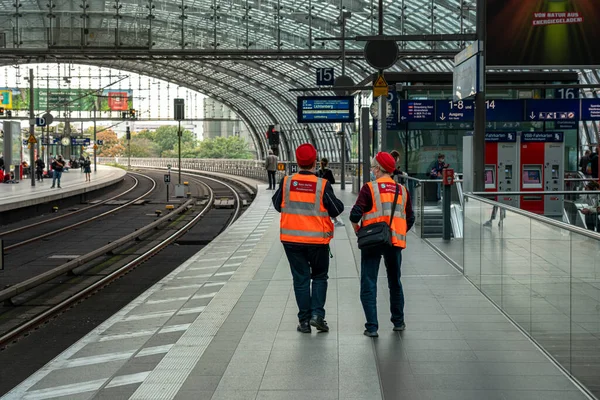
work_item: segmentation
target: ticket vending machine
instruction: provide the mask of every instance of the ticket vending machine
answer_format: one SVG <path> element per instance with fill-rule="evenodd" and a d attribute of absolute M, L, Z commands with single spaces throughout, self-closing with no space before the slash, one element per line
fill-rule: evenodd
<path fill-rule="evenodd" d="M 520 141 L 520 157 L 521 191 L 526 192 L 550 192 L 563 190 L 564 182 L 564 136 L 562 132 L 523 132 Z M 554 218 L 563 218 L 564 196 L 540 195 L 523 195 L 521 199 L 521 209 Z"/>
<path fill-rule="evenodd" d="M 517 192 L 519 189 L 519 174 L 517 173 L 519 164 L 519 148 L 517 140 L 517 134 L 514 132 L 486 132 L 485 172 L 485 191 L 492 192 Z M 519 208 L 519 196 L 502 195 L 495 198 L 498 202 Z"/>

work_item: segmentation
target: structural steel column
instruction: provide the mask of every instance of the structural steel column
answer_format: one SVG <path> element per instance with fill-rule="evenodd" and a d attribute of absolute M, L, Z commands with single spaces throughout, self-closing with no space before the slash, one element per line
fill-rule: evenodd
<path fill-rule="evenodd" d="M 29 114 L 30 122 L 29 120 L 30 128 L 30 137 L 35 137 L 35 123 L 34 100 L 34 76 L 33 69 L 29 69 L 29 82 L 30 86 L 29 91 Z M 31 186 L 35 186 L 35 148 L 34 143 L 29 143 L 30 149 L 30 161 L 29 170 L 31 182 Z M 19 131 L 19 135 L 21 135 L 20 130 Z M 22 165 L 19 166 L 22 168 Z"/>
<path fill-rule="evenodd" d="M 486 0 L 477 0 L 477 38 L 480 42 L 482 55 L 480 68 L 483 68 L 483 75 L 482 90 L 477 93 L 475 100 L 475 116 L 473 146 L 473 169 L 472 174 L 473 190 L 477 192 L 481 192 L 485 190 L 484 180 L 485 160 L 485 141 L 486 119 L 486 104 L 485 104 L 486 90 Z M 470 171 L 462 171 L 467 175 Z"/>

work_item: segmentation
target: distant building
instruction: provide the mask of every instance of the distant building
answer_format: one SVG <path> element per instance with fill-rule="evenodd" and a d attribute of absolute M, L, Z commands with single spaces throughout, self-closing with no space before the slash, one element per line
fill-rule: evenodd
<path fill-rule="evenodd" d="M 250 137 L 250 133 L 246 126 L 233 111 L 225 105 L 209 97 L 204 98 L 204 118 L 208 120 L 203 121 L 203 136 L 205 139 L 219 137 L 239 136 L 246 140 L 252 150 L 254 150 L 254 143 Z M 216 119 L 214 122 L 209 119 Z"/>

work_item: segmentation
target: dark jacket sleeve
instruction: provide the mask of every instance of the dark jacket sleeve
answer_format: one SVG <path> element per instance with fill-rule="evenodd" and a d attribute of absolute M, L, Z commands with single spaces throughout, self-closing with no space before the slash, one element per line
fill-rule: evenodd
<path fill-rule="evenodd" d="M 344 205 L 341 200 L 336 197 L 331 184 L 327 181 L 325 188 L 323 200 L 323 203 L 328 212 L 329 216 L 332 218 L 339 216 L 344 210 Z"/>
<path fill-rule="evenodd" d="M 364 213 L 370 212 L 373 206 L 372 201 L 371 191 L 366 183 L 361 189 L 358 196 L 357 200 L 351 211 L 350 217 L 350 221 L 354 223 L 359 223 Z"/>
<path fill-rule="evenodd" d="M 415 217 L 414 212 L 412 206 L 412 201 L 410 195 L 410 194 L 407 189 L 406 192 L 406 213 L 407 229 L 407 233 L 413 226 L 415 221 Z"/>
<path fill-rule="evenodd" d="M 283 191 L 282 192 L 283 181 L 283 177 L 280 182 L 279 187 L 272 197 L 272 202 L 274 207 L 276 211 L 281 212 L 282 199 L 282 195 Z"/>
<path fill-rule="evenodd" d="M 335 182 L 336 182 L 332 171 L 328 169 L 327 169 L 324 174 L 323 178 L 327 180 L 330 184 L 335 184 Z"/>

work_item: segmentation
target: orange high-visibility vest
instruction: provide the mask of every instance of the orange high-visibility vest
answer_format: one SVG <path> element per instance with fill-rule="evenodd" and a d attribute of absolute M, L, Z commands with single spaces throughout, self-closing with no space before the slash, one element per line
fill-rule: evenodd
<path fill-rule="evenodd" d="M 374 182 L 367 182 L 371 192 L 373 208 L 362 216 L 362 226 L 366 226 L 380 222 L 384 222 L 389 224 L 391 215 L 393 201 L 395 196 L 396 186 L 399 186 L 399 194 L 393 220 L 391 224 L 392 242 L 393 246 L 397 247 L 406 248 L 407 223 L 406 220 L 406 206 L 407 192 L 405 187 L 401 185 L 396 185 L 395 181 L 389 177 L 383 177 Z"/>
<path fill-rule="evenodd" d="M 328 213 L 323 204 L 323 198 L 326 184 L 326 180 L 312 175 L 296 174 L 290 177 L 284 177 L 281 211 L 280 234 L 280 241 L 307 244 L 328 244 L 333 237 L 334 227 Z"/>

